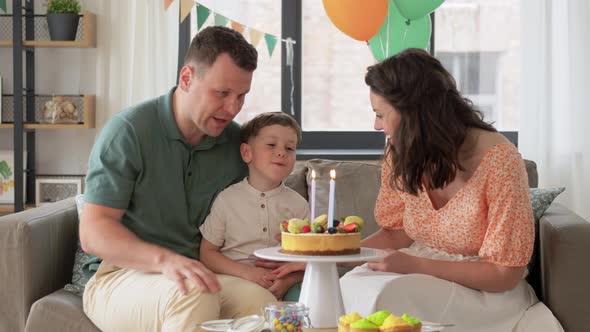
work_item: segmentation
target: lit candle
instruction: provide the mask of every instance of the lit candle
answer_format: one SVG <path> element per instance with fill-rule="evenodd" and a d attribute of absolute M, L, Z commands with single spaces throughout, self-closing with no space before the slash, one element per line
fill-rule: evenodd
<path fill-rule="evenodd" d="M 336 174 L 335 170 L 331 170 L 330 172 L 329 193 L 329 197 L 328 218 L 328 228 L 333 227 L 334 213 L 335 190 L 335 180 Z"/>
<path fill-rule="evenodd" d="M 311 175 L 312 179 L 311 180 L 311 218 L 310 220 L 312 224 L 315 218 L 315 204 L 316 184 L 316 179 L 315 181 L 316 175 L 315 170 L 312 170 Z"/>

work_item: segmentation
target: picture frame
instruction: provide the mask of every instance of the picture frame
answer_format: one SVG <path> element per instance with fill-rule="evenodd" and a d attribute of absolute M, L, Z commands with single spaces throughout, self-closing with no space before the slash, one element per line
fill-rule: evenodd
<path fill-rule="evenodd" d="M 36 206 L 40 206 L 51 203 L 81 194 L 82 192 L 82 178 L 36 178 L 36 195 L 35 200 Z"/>
<path fill-rule="evenodd" d="M 0 150 L 0 204 L 15 204 L 15 176 L 14 168 L 15 170 L 14 159 L 14 151 L 10 150 Z M 23 168 L 26 169 L 26 151 L 23 151 Z M 26 186 L 23 186 L 23 202 L 26 202 Z M 26 183 L 26 173 L 23 171 L 23 183 Z"/>
<path fill-rule="evenodd" d="M 2 76 L 0 76 L 0 125 L 2 122 L 2 108 L 3 100 L 2 83 Z"/>

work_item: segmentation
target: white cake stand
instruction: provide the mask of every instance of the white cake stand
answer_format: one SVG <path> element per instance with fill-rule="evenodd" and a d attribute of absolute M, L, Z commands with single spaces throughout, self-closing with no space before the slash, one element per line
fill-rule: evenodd
<path fill-rule="evenodd" d="M 344 315 L 344 309 L 336 263 L 367 261 L 378 259 L 386 255 L 386 251 L 369 248 L 362 248 L 359 254 L 352 255 L 330 256 L 309 256 L 285 254 L 280 252 L 281 247 L 272 247 L 254 251 L 254 255 L 260 258 L 269 260 L 291 262 L 306 262 L 307 264 L 299 300 L 309 308 L 309 314 L 311 322 L 314 328 L 337 328 L 338 317 Z"/>

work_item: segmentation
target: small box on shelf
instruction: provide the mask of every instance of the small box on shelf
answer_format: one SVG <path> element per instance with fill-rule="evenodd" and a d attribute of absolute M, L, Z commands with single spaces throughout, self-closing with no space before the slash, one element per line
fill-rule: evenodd
<path fill-rule="evenodd" d="M 91 95 L 62 95 L 58 96 L 44 95 L 35 95 L 35 122 L 24 122 L 24 129 L 80 129 L 95 128 L 95 96 Z M 14 113 L 13 108 L 12 95 L 7 95 L 2 97 L 3 113 L 0 122 L 0 128 L 14 128 Z M 75 108 L 76 116 L 78 120 L 76 121 L 71 117 L 61 115 L 52 120 L 46 118 L 44 112 L 53 106 L 56 106 L 58 112 L 68 112 L 64 110 L 67 109 L 71 110 L 71 106 Z M 26 110 L 26 97 L 23 97 L 23 105 Z M 59 100 L 59 105 L 54 104 Z M 72 105 L 68 106 L 68 100 Z M 63 121 L 66 117 L 68 121 Z"/>

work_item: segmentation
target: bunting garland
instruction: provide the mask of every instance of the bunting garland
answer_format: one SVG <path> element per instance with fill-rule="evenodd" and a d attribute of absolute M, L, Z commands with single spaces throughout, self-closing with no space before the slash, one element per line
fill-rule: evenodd
<path fill-rule="evenodd" d="M 222 15 L 217 13 L 214 13 L 214 24 L 217 26 L 227 26 L 229 19 Z"/>
<path fill-rule="evenodd" d="M 197 29 L 200 30 L 210 14 L 210 10 L 206 7 L 199 4 L 197 4 L 197 10 L 196 8 L 197 14 Z"/>
<path fill-rule="evenodd" d="M 180 0 L 180 22 L 183 22 L 190 13 L 195 4 L 194 0 Z"/>
<path fill-rule="evenodd" d="M 1 10 L 6 13 L 7 11 L 7 9 L 6 0 L 0 0 L 0 10 Z"/>
<path fill-rule="evenodd" d="M 228 26 L 246 36 L 245 32 L 247 28 L 250 43 L 257 48 L 263 36 L 264 38 L 269 57 L 271 57 L 278 41 L 284 42 L 287 49 L 292 47 L 296 42 L 293 40 L 280 39 L 274 35 L 266 33 L 251 27 L 248 27 L 225 16 L 211 10 L 205 6 L 199 3 L 195 0 L 180 0 L 180 22 L 184 21 L 192 9 L 194 7 L 195 7 L 197 22 L 197 30 L 201 30 L 205 23 L 213 12 L 213 24 L 219 26 Z M 168 9 L 174 0 L 164 0 L 164 6 L 166 10 Z M 6 0 L 0 0 L 1 2 Z"/>

